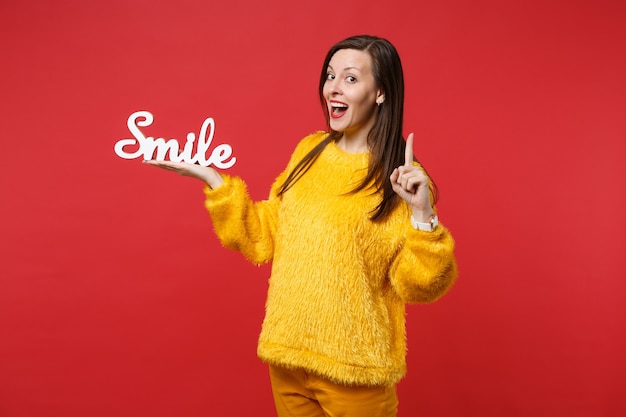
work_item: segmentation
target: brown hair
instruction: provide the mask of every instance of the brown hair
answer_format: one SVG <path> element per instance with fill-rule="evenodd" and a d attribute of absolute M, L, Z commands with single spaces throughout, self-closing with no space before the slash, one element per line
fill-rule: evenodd
<path fill-rule="evenodd" d="M 375 36 L 361 35 L 347 38 L 334 45 L 328 52 L 323 64 L 319 84 L 319 97 L 326 119 L 329 135 L 315 147 L 294 167 L 278 190 L 279 196 L 286 192 L 311 166 L 329 142 L 338 140 L 343 133 L 330 130 L 329 116 L 323 91 L 327 76 L 327 69 L 330 61 L 336 52 L 343 49 L 352 49 L 368 52 L 372 60 L 372 70 L 377 87 L 384 93 L 385 100 L 379 107 L 374 124 L 368 135 L 368 144 L 371 151 L 368 171 L 364 179 L 352 192 L 357 192 L 372 185 L 376 192 L 381 192 L 381 202 L 371 210 L 371 220 L 384 219 L 395 207 L 399 202 L 400 197 L 393 191 L 389 178 L 394 169 L 404 164 L 405 141 L 402 135 L 404 102 L 404 80 L 401 62 L 395 47 L 387 40 Z M 436 202 L 438 195 L 436 186 L 432 183 L 431 191 Z"/>

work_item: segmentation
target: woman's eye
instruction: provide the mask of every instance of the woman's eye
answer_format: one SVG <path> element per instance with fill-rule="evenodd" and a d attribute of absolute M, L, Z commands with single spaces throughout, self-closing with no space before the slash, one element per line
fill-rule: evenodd
<path fill-rule="evenodd" d="M 336 77 L 335 76 L 334 74 L 329 74 L 331 73 L 327 74 L 327 80 L 332 80 Z"/>
<path fill-rule="evenodd" d="M 353 76 L 348 76 L 346 79 L 348 82 L 353 83 L 357 81 L 355 77 Z"/>

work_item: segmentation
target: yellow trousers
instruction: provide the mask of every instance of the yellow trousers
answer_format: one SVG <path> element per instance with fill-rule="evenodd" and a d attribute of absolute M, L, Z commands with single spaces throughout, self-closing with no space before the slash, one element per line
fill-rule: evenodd
<path fill-rule="evenodd" d="M 364 386 L 346 386 L 337 384 L 302 370 L 291 370 L 279 367 L 270 366 L 270 376 L 275 404 L 277 409 L 278 417 L 395 417 L 397 413 L 398 401 L 395 386 L 372 387 Z"/>

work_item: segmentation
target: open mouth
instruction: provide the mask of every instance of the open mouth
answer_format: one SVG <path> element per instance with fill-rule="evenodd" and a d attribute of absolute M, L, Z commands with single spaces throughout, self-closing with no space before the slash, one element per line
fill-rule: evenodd
<path fill-rule="evenodd" d="M 348 105 L 344 103 L 332 101 L 331 103 L 330 101 L 330 116 L 333 118 L 339 118 L 343 116 L 346 112 L 348 108 Z"/>

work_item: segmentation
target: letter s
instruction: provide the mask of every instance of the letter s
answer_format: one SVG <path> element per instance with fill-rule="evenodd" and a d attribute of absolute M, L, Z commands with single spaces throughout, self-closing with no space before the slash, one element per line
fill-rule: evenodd
<path fill-rule="evenodd" d="M 114 147 L 115 153 L 120 157 L 124 159 L 134 159 L 142 155 L 143 151 L 142 146 L 147 140 L 139 128 L 139 126 L 143 127 L 151 125 L 154 119 L 153 115 L 147 111 L 137 111 L 129 116 L 127 123 L 129 131 L 133 134 L 134 138 L 125 138 L 118 141 Z M 140 148 L 136 151 L 131 153 L 124 152 L 124 147 L 138 143 Z M 143 118 L 144 120 L 137 121 L 138 118 Z"/>

